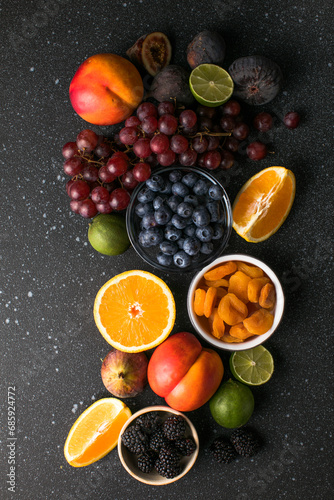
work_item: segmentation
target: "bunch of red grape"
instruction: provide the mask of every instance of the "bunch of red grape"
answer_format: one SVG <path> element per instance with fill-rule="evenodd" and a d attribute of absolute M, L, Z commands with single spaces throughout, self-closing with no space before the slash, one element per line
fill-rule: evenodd
<path fill-rule="evenodd" d="M 150 102 L 144 102 L 136 109 L 136 114 L 127 118 L 122 129 L 110 140 L 88 129 L 81 131 L 75 142 L 67 142 L 61 151 L 65 159 L 64 172 L 71 177 L 66 186 L 67 192 L 71 199 L 70 206 L 71 210 L 86 218 L 94 217 L 98 213 L 109 213 L 125 209 L 129 204 L 132 191 L 138 184 L 150 178 L 152 168 L 158 165 L 165 167 L 178 164 L 182 166 L 197 166 L 211 170 L 231 168 L 234 162 L 234 155 L 239 149 L 241 142 L 249 136 L 250 128 L 242 119 L 240 103 L 232 99 L 218 108 L 198 106 L 196 111 L 177 106 L 171 101 L 162 102 L 156 105 Z M 253 160 L 260 160 L 267 155 L 267 146 L 258 140 L 247 145 L 246 154 Z M 267 132 L 272 128 L 273 118 L 269 113 L 261 112 L 254 118 L 253 125 L 259 132 Z"/>

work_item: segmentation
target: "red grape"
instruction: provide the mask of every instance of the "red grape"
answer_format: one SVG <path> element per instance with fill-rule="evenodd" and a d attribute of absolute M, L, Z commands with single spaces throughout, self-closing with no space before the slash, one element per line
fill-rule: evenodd
<path fill-rule="evenodd" d="M 98 143 L 98 138 L 97 134 L 93 131 L 89 129 L 85 129 L 78 134 L 76 141 L 77 147 L 81 150 L 83 150 L 87 152 L 92 152 L 96 147 Z"/>
<path fill-rule="evenodd" d="M 140 158 L 145 158 L 151 155 L 152 152 L 150 146 L 150 139 L 148 138 L 141 138 L 137 140 L 137 141 L 133 146 L 133 151 L 136 156 Z"/>
<path fill-rule="evenodd" d="M 157 118 L 151 115 L 152 116 L 149 116 L 145 117 L 141 123 L 141 127 L 144 132 L 148 134 L 154 133 L 156 130 L 158 126 L 158 122 Z"/>
<path fill-rule="evenodd" d="M 131 116 L 125 120 L 125 127 L 138 127 L 141 123 L 140 119 L 137 116 L 133 115 Z"/>
<path fill-rule="evenodd" d="M 138 133 L 137 128 L 133 127 L 124 127 L 120 130 L 119 135 L 119 139 L 123 145 L 130 145 L 134 144 L 137 140 L 138 136 Z"/>
<path fill-rule="evenodd" d="M 132 190 L 138 185 L 138 181 L 136 179 L 133 174 L 133 170 L 128 170 L 121 178 L 122 183 L 125 189 Z"/>
<path fill-rule="evenodd" d="M 123 188 L 118 188 L 113 191 L 110 194 L 109 202 L 112 209 L 118 211 L 125 209 L 128 205 L 130 201 L 130 194 Z"/>
<path fill-rule="evenodd" d="M 72 200 L 71 199 L 70 206 L 71 209 L 74 213 L 79 214 L 79 212 L 80 204 L 83 202 L 76 200 Z"/>
<path fill-rule="evenodd" d="M 137 109 L 136 114 L 140 121 L 141 121 L 146 117 L 148 116 L 152 116 L 157 117 L 158 113 L 156 106 L 152 103 L 148 102 L 142 102 Z"/>
<path fill-rule="evenodd" d="M 70 176 L 72 177 L 79 174 L 82 170 L 83 166 L 82 162 L 80 158 L 72 157 L 65 161 L 63 168 L 65 173 Z"/>
<path fill-rule="evenodd" d="M 179 163 L 184 166 L 191 166 L 195 165 L 197 158 L 197 154 L 194 150 L 189 148 L 183 153 L 179 155 Z"/>
<path fill-rule="evenodd" d="M 178 126 L 178 122 L 177 118 L 173 115 L 169 114 L 164 114 L 159 118 L 158 123 L 158 128 L 161 133 L 163 133 L 167 135 L 173 135 L 176 131 Z"/>
<path fill-rule="evenodd" d="M 76 143 L 77 142 L 69 142 L 65 144 L 62 149 L 62 154 L 65 159 L 69 159 L 73 157 L 74 155 L 78 154 L 78 147 Z"/>
<path fill-rule="evenodd" d="M 231 99 L 228 102 L 221 106 L 221 107 L 223 114 L 233 116 L 237 116 L 240 114 L 241 108 L 240 104 L 236 101 Z"/>
<path fill-rule="evenodd" d="M 221 119 L 220 120 L 220 125 L 223 130 L 227 132 L 232 132 L 236 125 L 236 123 L 235 119 L 231 116 L 227 115 L 223 115 Z"/>
<path fill-rule="evenodd" d="M 94 165 L 88 164 L 82 169 L 81 174 L 84 180 L 88 181 L 89 182 L 94 182 L 98 180 L 98 170 Z"/>
<path fill-rule="evenodd" d="M 207 151 L 211 151 L 217 149 L 219 145 L 220 141 L 219 137 L 217 136 L 207 136 L 208 144 Z"/>
<path fill-rule="evenodd" d="M 204 116 L 200 118 L 199 123 L 199 130 L 202 131 L 211 130 L 213 126 L 213 122 L 211 118 Z"/>
<path fill-rule="evenodd" d="M 161 154 L 167 151 L 169 148 L 170 143 L 169 142 L 169 138 L 164 134 L 161 133 L 156 135 L 150 140 L 150 148 L 153 153 L 157 154 Z"/>
<path fill-rule="evenodd" d="M 227 137 L 224 143 L 224 147 L 228 150 L 232 152 L 237 152 L 240 144 L 238 140 L 234 137 Z"/>
<path fill-rule="evenodd" d="M 207 150 L 208 146 L 208 140 L 203 136 L 198 136 L 194 138 L 193 137 L 191 144 L 192 144 L 192 148 L 198 153 L 203 153 Z"/>
<path fill-rule="evenodd" d="M 267 149 L 266 145 L 259 141 L 254 141 L 247 146 L 246 151 L 247 154 L 250 159 L 255 160 L 260 160 L 266 157 L 267 153 Z"/>
<path fill-rule="evenodd" d="M 133 175 L 135 179 L 139 182 L 143 182 L 147 180 L 151 175 L 151 168 L 149 164 L 144 162 L 138 162 L 140 163 L 136 163 L 133 169 Z"/>
<path fill-rule="evenodd" d="M 219 151 L 215 150 L 214 151 L 210 151 L 205 154 L 204 159 L 204 166 L 209 169 L 213 170 L 219 167 L 221 160 L 221 156 Z"/>
<path fill-rule="evenodd" d="M 108 172 L 116 177 L 118 177 L 122 175 L 127 171 L 128 167 L 128 161 L 127 161 L 123 158 L 119 156 L 115 156 L 113 155 L 108 161 L 106 166 Z"/>
<path fill-rule="evenodd" d="M 220 168 L 224 169 L 222 170 L 227 170 L 233 166 L 234 162 L 234 156 L 231 152 L 224 149 L 220 150 L 221 156 Z"/>
<path fill-rule="evenodd" d="M 159 116 L 161 116 L 165 114 L 174 114 L 175 112 L 175 107 L 172 101 L 164 101 L 158 104 L 158 112 Z"/>
<path fill-rule="evenodd" d="M 288 112 L 284 117 L 283 121 L 285 126 L 289 129 L 294 129 L 298 127 L 300 119 L 300 115 L 296 112 Z"/>
<path fill-rule="evenodd" d="M 233 136 L 238 140 L 245 140 L 248 136 L 250 132 L 250 130 L 247 124 L 243 122 L 239 122 L 235 127 L 233 131 Z"/>
<path fill-rule="evenodd" d="M 70 189 L 73 184 L 75 181 L 74 179 L 70 179 L 66 184 L 66 191 L 68 195 L 69 197 L 70 195 Z"/>
<path fill-rule="evenodd" d="M 179 122 L 182 127 L 188 128 L 192 128 L 196 125 L 197 121 L 197 117 L 196 113 L 192 110 L 185 110 L 180 113 L 179 118 Z"/>
<path fill-rule="evenodd" d="M 175 152 L 170 149 L 169 149 L 165 152 L 157 155 L 157 159 L 160 165 L 163 166 L 167 166 L 165 167 L 172 165 L 175 161 L 176 157 Z"/>
<path fill-rule="evenodd" d="M 91 218 L 97 215 L 98 211 L 94 202 L 90 199 L 84 199 L 80 204 L 79 209 L 79 213 L 82 217 L 87 218 Z"/>
<path fill-rule="evenodd" d="M 96 203 L 96 208 L 98 211 L 98 212 L 106 214 L 111 213 L 113 210 L 109 203 L 109 202 L 105 203 Z"/>
<path fill-rule="evenodd" d="M 101 167 L 98 172 L 99 178 L 103 183 L 109 183 L 113 182 L 116 178 L 117 176 L 109 172 L 106 165 L 105 165 Z"/>
<path fill-rule="evenodd" d="M 213 119 L 217 113 L 215 108 L 213 107 L 208 107 L 203 105 L 199 105 L 197 108 L 197 112 L 198 116 L 205 116 L 211 119 Z"/>
<path fill-rule="evenodd" d="M 105 187 L 101 186 L 96 186 L 91 192 L 91 197 L 92 201 L 96 204 L 101 203 L 107 203 L 109 200 L 109 192 Z"/>
<path fill-rule="evenodd" d="M 83 180 L 75 180 L 69 189 L 69 193 L 70 197 L 74 200 L 82 200 L 86 199 L 89 195 L 90 191 L 90 188 L 88 184 Z"/>
<path fill-rule="evenodd" d="M 182 153 L 188 149 L 189 145 L 187 138 L 179 134 L 178 134 L 171 136 L 170 143 L 170 148 L 173 152 L 177 154 L 181 154 Z"/>
<path fill-rule="evenodd" d="M 266 112 L 262 112 L 258 114 L 254 117 L 253 123 L 254 127 L 261 132 L 266 132 L 270 130 L 272 128 L 273 120 L 272 116 L 268 113 Z"/>
<path fill-rule="evenodd" d="M 103 141 L 99 144 L 98 144 L 94 151 L 95 155 L 101 158 L 101 157 L 105 158 L 109 156 L 111 153 L 111 148 L 109 144 Z"/>

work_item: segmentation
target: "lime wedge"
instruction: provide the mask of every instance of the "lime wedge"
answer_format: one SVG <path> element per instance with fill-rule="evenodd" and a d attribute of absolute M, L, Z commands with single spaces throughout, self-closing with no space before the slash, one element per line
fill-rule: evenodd
<path fill-rule="evenodd" d="M 230 358 L 230 368 L 233 375 L 237 380 L 251 386 L 261 385 L 267 382 L 272 376 L 274 369 L 274 363 L 272 355 L 267 349 L 260 345 L 254 348 L 247 350 L 234 352 Z"/>
<path fill-rule="evenodd" d="M 222 67 L 212 64 L 201 64 L 192 71 L 189 79 L 189 83 L 191 91 L 198 102 L 205 106 L 214 107 L 221 105 L 227 101 L 231 96 L 233 92 L 234 84 L 230 75 Z"/>

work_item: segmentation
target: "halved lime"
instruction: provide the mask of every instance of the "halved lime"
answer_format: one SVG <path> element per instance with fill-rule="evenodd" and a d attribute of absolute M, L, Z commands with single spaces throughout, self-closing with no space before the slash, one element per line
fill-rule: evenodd
<path fill-rule="evenodd" d="M 261 385 L 269 381 L 274 371 L 274 362 L 271 353 L 261 345 L 260 345 L 251 349 L 241 351 L 237 351 L 232 354 L 230 358 L 230 368 L 233 375 L 237 380 L 251 386 Z"/>
<path fill-rule="evenodd" d="M 234 86 L 233 80 L 226 70 L 225 70 L 219 66 L 212 64 L 201 64 L 192 71 L 189 79 L 189 83 L 191 91 L 198 102 L 203 105 L 211 107 L 215 107 L 223 104 L 230 98 L 233 92 Z"/>

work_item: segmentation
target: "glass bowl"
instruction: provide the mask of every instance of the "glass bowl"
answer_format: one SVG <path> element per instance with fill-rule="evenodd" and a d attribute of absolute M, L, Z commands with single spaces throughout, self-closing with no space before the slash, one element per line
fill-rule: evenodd
<path fill-rule="evenodd" d="M 199 439 L 196 429 L 187 416 L 182 413 L 167 406 L 150 406 L 138 411 L 130 417 L 124 425 L 120 433 L 118 440 L 118 452 L 121 463 L 128 473 L 135 479 L 146 484 L 158 486 L 169 484 L 178 480 L 188 473 L 196 461 L 199 450 Z M 167 478 L 160 475 L 153 469 L 153 471 L 149 473 L 144 473 L 138 468 L 137 461 L 137 457 L 126 448 L 123 443 L 121 437 L 128 427 L 135 425 L 137 417 L 150 412 L 156 412 L 160 414 L 162 421 L 164 421 L 171 415 L 180 415 L 186 420 L 186 428 L 185 437 L 191 437 L 196 445 L 196 449 L 191 455 L 180 458 L 181 473 L 173 478 Z"/>
<path fill-rule="evenodd" d="M 205 267 L 195 275 L 190 285 L 187 298 L 187 307 L 189 316 L 192 324 L 201 337 L 215 348 L 231 351 L 237 351 L 249 349 L 258 346 L 270 338 L 277 328 L 282 318 L 284 309 L 284 293 L 280 282 L 276 275 L 271 268 L 261 261 L 253 257 L 241 254 L 225 255 L 217 259 L 209 265 Z M 270 280 L 275 287 L 276 297 L 275 306 L 271 312 L 274 316 L 274 320 L 270 329 L 266 332 L 260 335 L 255 335 L 239 343 L 228 343 L 217 338 L 210 332 L 209 323 L 205 316 L 197 316 L 193 306 L 195 290 L 203 284 L 204 274 L 216 267 L 230 261 L 237 261 L 261 268 L 264 273 Z"/>
<path fill-rule="evenodd" d="M 139 256 L 154 268 L 167 272 L 190 272 L 202 268 L 221 255 L 228 243 L 230 237 L 232 226 L 232 213 L 231 204 L 227 194 L 224 188 L 218 180 L 211 174 L 197 167 L 183 167 L 175 164 L 174 166 L 154 169 L 153 175 L 161 175 L 166 181 L 170 173 L 175 170 L 181 171 L 183 175 L 192 172 L 198 175 L 198 177 L 212 184 L 220 187 L 223 193 L 220 202 L 222 223 L 224 230 L 221 238 L 212 240 L 213 245 L 213 249 L 210 254 L 198 253 L 196 257 L 192 259 L 190 265 L 181 268 L 174 263 L 166 265 L 161 264 L 157 260 L 157 255 L 160 250 L 159 245 L 146 248 L 140 245 L 139 240 L 139 235 L 141 231 L 141 219 L 136 212 L 136 207 L 138 203 L 138 197 L 146 187 L 145 182 L 139 184 L 132 193 L 131 200 L 126 213 L 126 225 L 129 238 L 133 247 Z M 164 195 L 167 197 L 171 195 Z"/>

